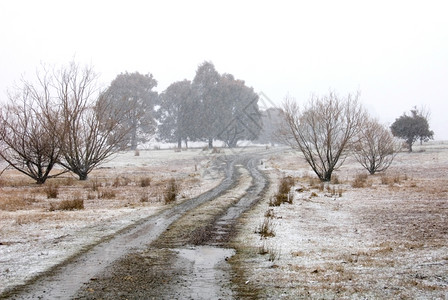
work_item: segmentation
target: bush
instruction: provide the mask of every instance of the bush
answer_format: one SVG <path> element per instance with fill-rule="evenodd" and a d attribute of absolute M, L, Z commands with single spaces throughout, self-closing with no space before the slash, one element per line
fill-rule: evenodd
<path fill-rule="evenodd" d="M 171 178 L 168 182 L 165 190 L 163 196 L 166 205 L 167 204 L 175 201 L 178 193 L 178 186 L 175 179 L 173 178 Z"/>

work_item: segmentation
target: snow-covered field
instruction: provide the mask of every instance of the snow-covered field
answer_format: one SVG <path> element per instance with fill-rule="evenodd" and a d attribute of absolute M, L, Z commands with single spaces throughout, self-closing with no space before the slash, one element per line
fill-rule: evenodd
<path fill-rule="evenodd" d="M 215 154 L 197 149 L 180 152 L 167 149 L 163 150 L 140 151 L 139 156 L 132 152 L 121 153 L 91 173 L 88 180 L 83 182 L 69 176 L 50 180 L 42 187 L 36 185 L 26 177 L 13 170 L 7 170 L 0 179 L 0 294 L 8 288 L 24 283 L 38 273 L 43 272 L 81 251 L 143 218 L 150 216 L 167 207 L 163 200 L 163 192 L 169 179 L 175 178 L 179 187 L 178 202 L 198 195 L 214 187 L 221 181 L 222 177 L 213 167 L 215 157 L 226 153 Z M 85 209 L 77 210 L 61 210 L 57 208 L 63 200 L 83 199 Z M 58 192 L 57 198 L 47 198 L 47 192 L 51 187 L 56 188 Z"/>
<path fill-rule="evenodd" d="M 358 174 L 367 173 L 354 161 L 348 159 L 341 169 L 335 173 L 340 183 L 321 186 L 299 154 L 289 150 L 265 158 L 260 166 L 272 180 L 273 184 L 265 199 L 244 216 L 235 243 L 237 250 L 233 259 L 243 271 L 241 280 L 247 289 L 260 290 L 257 295 L 261 298 L 280 298 L 295 299 L 299 297 L 324 298 L 400 298 L 444 299 L 448 296 L 448 144 L 436 142 L 415 147 L 415 153 L 400 153 L 384 176 L 368 176 L 364 186 L 356 188 L 351 185 Z M 0 293 L 9 287 L 23 283 L 34 275 L 45 270 L 141 219 L 156 213 L 168 206 L 163 201 L 162 195 L 169 178 L 175 178 L 180 187 L 178 201 L 190 198 L 216 186 L 222 178 L 213 166 L 214 160 L 220 155 L 232 154 L 231 150 L 215 154 L 197 149 L 179 152 L 164 150 L 142 150 L 138 157 L 132 152 L 122 153 L 92 173 L 85 183 L 68 176 L 50 181 L 42 187 L 36 186 L 25 177 L 11 170 L 6 171 L 0 179 Z M 297 178 L 293 203 L 270 208 L 269 199 L 275 191 L 279 178 L 288 175 Z M 255 231 L 265 219 L 267 211 L 276 236 L 263 239 Z M 84 209 L 71 211 L 56 209 L 63 200 L 84 199 Z M 56 199 L 47 199 L 48 186 L 56 187 L 59 193 Z M 258 151 L 246 148 L 237 151 Z"/>
<path fill-rule="evenodd" d="M 289 175 L 297 178 L 293 204 L 283 204 L 278 207 L 269 206 L 269 199 L 276 191 L 275 185 L 263 201 L 244 218 L 240 233 L 234 244 L 238 253 L 232 260 L 245 277 L 239 281 L 246 285 L 244 293 L 264 299 L 297 299 L 301 298 L 322 299 L 448 299 L 448 144 L 433 143 L 417 147 L 413 153 L 400 153 L 391 167 L 384 175 L 367 176 L 366 181 L 359 187 L 353 187 L 355 179 L 360 174 L 369 174 L 355 161 L 348 159 L 341 169 L 335 173 L 340 184 L 320 184 L 300 156 L 290 151 L 264 161 L 264 165 L 274 183 L 281 177 Z M 263 238 L 255 232 L 268 217 L 274 237 Z"/>

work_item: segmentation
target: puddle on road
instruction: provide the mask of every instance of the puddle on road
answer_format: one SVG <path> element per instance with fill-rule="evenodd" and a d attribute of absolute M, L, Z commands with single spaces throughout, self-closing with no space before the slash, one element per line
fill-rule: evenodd
<path fill-rule="evenodd" d="M 178 256 L 178 266 L 186 271 L 184 276 L 176 287 L 177 293 L 181 295 L 185 299 L 227 299 L 232 298 L 233 292 L 230 284 L 231 280 L 230 275 L 230 266 L 226 260 L 235 254 L 235 250 L 215 247 L 211 246 L 197 246 L 192 248 L 176 249 Z"/>

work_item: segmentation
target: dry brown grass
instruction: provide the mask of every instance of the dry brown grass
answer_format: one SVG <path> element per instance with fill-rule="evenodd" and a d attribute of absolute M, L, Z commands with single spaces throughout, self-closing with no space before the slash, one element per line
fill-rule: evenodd
<path fill-rule="evenodd" d="M 172 178 L 168 180 L 166 184 L 166 187 L 163 194 L 163 198 L 166 204 L 168 204 L 175 201 L 177 196 L 179 192 L 178 184 L 174 178 Z"/>
<path fill-rule="evenodd" d="M 98 193 L 97 195 L 98 199 L 112 199 L 116 198 L 117 194 L 116 190 L 115 190 L 111 188 L 101 188 L 96 192 Z"/>
<path fill-rule="evenodd" d="M 274 229 L 275 225 L 271 217 L 265 217 L 261 223 L 257 228 L 255 232 L 259 234 L 262 238 L 274 237 L 275 235 L 275 231 Z"/>
<path fill-rule="evenodd" d="M 47 197 L 47 199 L 54 199 L 58 197 L 59 191 L 59 186 L 52 183 L 48 183 L 50 184 L 46 184 L 44 188 L 44 191 Z"/>
<path fill-rule="evenodd" d="M 271 206 L 279 206 L 284 203 L 287 203 L 292 204 L 293 202 L 294 195 L 291 191 L 291 189 L 294 185 L 295 183 L 295 179 L 290 176 L 281 177 L 277 193 L 272 197 L 271 198 L 269 204 Z"/>
<path fill-rule="evenodd" d="M 260 267 L 260 259 L 255 255 L 242 251 L 250 246 L 267 253 L 266 247 L 260 246 L 258 233 L 253 240 L 248 239 L 249 226 L 244 226 L 244 234 L 234 245 L 245 254 L 238 254 L 232 259 L 238 262 L 237 270 L 247 270 L 242 276 L 244 289 L 257 290 L 257 299 L 274 298 L 305 299 L 445 299 L 448 286 L 447 270 L 448 260 L 446 241 L 448 237 L 448 219 L 446 214 L 448 207 L 448 179 L 446 175 L 448 167 L 448 147 L 443 150 L 399 154 L 397 161 L 386 174 L 355 176 L 360 167 L 349 160 L 338 172 L 339 178 L 347 178 L 341 186 L 326 183 L 322 195 L 319 181 L 311 176 L 304 176 L 299 179 L 304 186 L 299 192 L 311 191 L 316 200 L 295 202 L 292 206 L 275 208 L 276 220 L 279 224 L 276 228 L 276 235 L 268 241 L 283 245 L 294 245 L 287 259 L 283 257 L 275 262 L 271 268 Z M 286 155 L 271 163 L 280 168 L 278 175 L 285 169 L 291 171 L 291 156 Z M 244 221 L 248 224 L 259 222 L 260 214 L 266 214 L 265 207 Z M 339 194 L 339 187 L 344 194 L 344 199 L 330 199 L 324 196 Z M 238 242 L 244 242 L 244 246 L 239 246 Z"/>
<path fill-rule="evenodd" d="M 351 184 L 352 187 L 355 188 L 363 188 L 367 186 L 368 185 L 367 181 L 368 177 L 368 174 L 367 174 L 361 173 L 363 174 L 357 174 Z"/>
<path fill-rule="evenodd" d="M 140 178 L 140 187 L 149 187 L 151 184 L 152 179 L 149 177 L 142 177 L 144 178 Z"/>
<path fill-rule="evenodd" d="M 84 209 L 84 200 L 82 199 L 73 199 L 69 200 L 63 200 L 59 202 L 54 202 L 50 203 L 50 206 L 49 211 L 65 210 L 66 211 L 76 210 L 80 210 Z"/>

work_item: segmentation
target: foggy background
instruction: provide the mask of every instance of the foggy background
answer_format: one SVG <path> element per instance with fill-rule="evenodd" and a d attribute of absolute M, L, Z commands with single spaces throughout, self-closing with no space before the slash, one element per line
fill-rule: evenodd
<path fill-rule="evenodd" d="M 193 78 L 198 65 L 206 60 L 213 62 L 219 73 L 230 73 L 243 80 L 257 92 L 264 92 L 278 107 L 287 95 L 303 103 L 313 94 L 327 94 L 330 89 L 342 96 L 360 90 L 362 102 L 374 116 L 379 117 L 381 122 L 391 124 L 395 119 L 415 106 L 431 110 L 430 127 L 435 133 L 435 140 L 448 140 L 447 112 L 448 108 L 448 4 L 442 1 L 195 1 L 0 1 L 0 101 L 6 100 L 6 90 L 23 77 L 34 79 L 36 69 L 43 63 L 59 66 L 72 60 L 93 66 L 105 88 L 121 71 L 151 73 L 158 82 L 157 91 L 161 92 L 174 81 Z"/>

